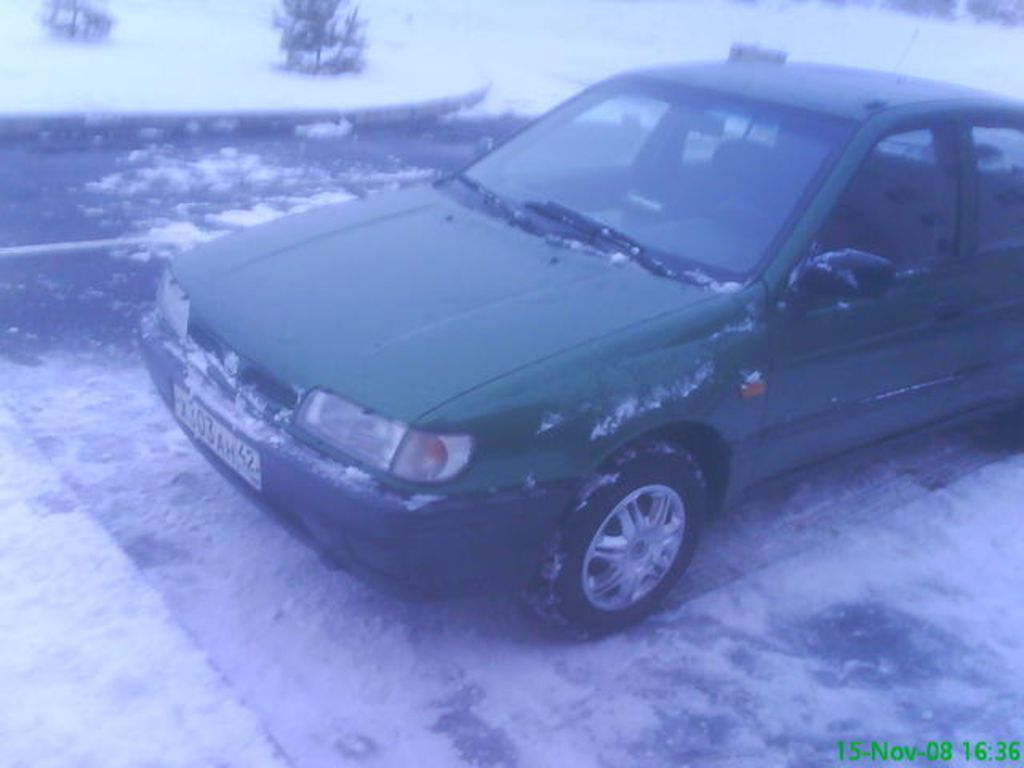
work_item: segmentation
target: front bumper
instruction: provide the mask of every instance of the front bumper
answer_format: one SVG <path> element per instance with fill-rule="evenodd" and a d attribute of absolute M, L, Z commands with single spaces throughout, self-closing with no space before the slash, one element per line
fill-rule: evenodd
<path fill-rule="evenodd" d="M 417 495 L 404 495 L 386 487 L 356 468 L 348 467 L 295 440 L 288 432 L 245 412 L 199 372 L 182 347 L 153 314 L 144 319 L 141 331 L 141 350 L 156 389 L 167 404 L 172 407 L 175 385 L 187 389 L 239 436 L 259 451 L 262 468 L 262 488 L 258 493 L 201 442 L 191 440 L 223 474 L 282 521 L 330 562 L 369 580 L 412 596 L 434 597 L 521 586 L 537 568 L 544 551 L 575 491 L 569 484 L 462 496 L 442 496 L 434 488 Z"/>

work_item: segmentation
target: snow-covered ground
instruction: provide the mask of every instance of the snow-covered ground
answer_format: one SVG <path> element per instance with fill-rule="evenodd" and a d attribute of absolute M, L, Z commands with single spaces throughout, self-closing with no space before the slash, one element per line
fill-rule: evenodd
<path fill-rule="evenodd" d="M 871 8 L 779 0 L 762 0 L 761 4 L 701 0 L 361 0 L 371 45 L 367 72 L 355 77 L 315 78 L 280 72 L 276 35 L 270 24 L 274 0 L 118 0 L 113 7 L 119 22 L 108 45 L 71 45 L 48 38 L 36 22 L 37 3 L 26 0 L 0 0 L 0 115 L 77 111 L 182 112 L 358 108 L 461 95 L 490 81 L 493 89 L 482 110 L 538 113 L 595 80 L 624 69 L 663 63 L 722 58 L 734 41 L 751 42 L 787 49 L 794 59 L 882 69 L 932 77 L 1024 97 L 1024 71 L 1020 64 L 1022 30 L 897 14 Z"/>
<path fill-rule="evenodd" d="M 807 768 L 834 764 L 837 739 L 877 739 L 919 746 L 931 740 L 1016 739 L 1024 729 L 1024 618 L 1019 609 L 1024 582 L 1024 519 L 1020 514 L 1024 459 L 989 445 L 984 432 L 956 431 L 862 453 L 769 487 L 714 526 L 687 582 L 662 615 L 621 636 L 580 644 L 546 636 L 501 598 L 406 605 L 331 570 L 236 492 L 192 449 L 150 389 L 133 354 L 68 354 L 27 365 L 0 362 L 1 398 L 87 512 L 102 523 L 295 766 L 495 766 Z M 102 603 L 108 620 L 136 617 L 135 603 L 117 599 Z M 135 690 L 160 685 L 162 672 L 144 664 L 135 671 Z M 136 635 L 111 640 L 128 659 L 147 652 Z M 52 514 L 19 536 L 47 536 L 63 517 Z M 63 723 L 95 715 L 85 704 L 65 704 Z M 6 459 L 37 467 L 44 459 L 12 448 Z M 0 589 L 0 615 L 12 616 L 10 589 Z M 109 729 L 123 727 L 131 712 L 111 710 Z M 0 763 L 10 764 L 10 741 L 0 739 Z M 32 488 L 8 476 L 9 490 Z M 46 671 L 58 681 L 68 666 Z"/>
<path fill-rule="evenodd" d="M 93 215 L 103 217 L 120 208 L 139 230 L 129 234 L 128 240 L 139 238 L 149 242 L 121 250 L 118 255 L 131 258 L 166 257 L 237 230 L 316 207 L 344 202 L 371 191 L 383 191 L 412 183 L 428 181 L 437 176 L 435 168 L 403 167 L 390 172 L 350 166 L 334 170 L 306 161 L 283 164 L 234 147 L 188 149 L 164 144 L 125 153 L 118 170 L 89 183 L 81 191 L 83 204 Z"/>
<path fill-rule="evenodd" d="M 139 572 L 9 415 L 0 408 L 0 612 L 0 764 L 14 768 L 67 768 L 71 766 L 102 766 L 106 768 L 138 768 L 143 765 L 268 767 L 286 765 L 258 718 L 238 701 L 238 697 L 169 613 L 161 598 L 139 577 Z"/>
<path fill-rule="evenodd" d="M 0 116 L 40 113 L 239 113 L 269 110 L 343 110 L 395 105 L 464 95 L 485 86 L 487 81 L 473 63 L 446 56 L 431 56 L 430 42 L 403 32 L 404 20 L 389 13 L 374 20 L 375 49 L 364 74 L 327 79 L 282 72 L 277 34 L 271 24 L 275 4 L 269 0 L 119 0 L 110 7 L 119 21 L 108 43 L 97 45 L 69 43 L 51 38 L 36 21 L 40 4 L 30 0 L 0 0 Z"/>
<path fill-rule="evenodd" d="M 718 0 L 520 0 L 514 3 L 497 0 L 423 0 L 412 4 L 396 0 L 366 0 L 368 14 L 376 8 L 419 7 L 411 33 L 436 41 L 438 48 L 464 61 L 478 63 L 493 85 L 484 110 L 534 113 L 548 108 L 588 84 L 622 70 L 660 64 L 723 59 L 734 42 L 748 42 L 789 51 L 791 59 L 884 70 L 936 78 L 1024 98 L 1024 70 L 1021 66 L 1022 30 L 909 16 L 855 5 L 777 0 L 744 3 Z"/>

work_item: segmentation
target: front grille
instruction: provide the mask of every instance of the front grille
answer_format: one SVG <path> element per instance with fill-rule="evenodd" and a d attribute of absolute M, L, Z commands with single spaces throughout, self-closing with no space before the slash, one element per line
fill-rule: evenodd
<path fill-rule="evenodd" d="M 267 401 L 284 409 L 292 409 L 298 404 L 298 395 L 294 388 L 274 378 L 259 368 L 243 363 L 238 374 L 239 386 L 251 388 Z"/>
<path fill-rule="evenodd" d="M 188 328 L 188 336 L 199 347 L 212 354 L 221 362 L 223 362 L 224 356 L 224 348 L 220 341 L 200 322 L 193 318 L 190 321 Z"/>
<path fill-rule="evenodd" d="M 206 374 L 231 398 L 240 394 L 264 416 L 272 417 L 284 411 L 293 409 L 298 405 L 299 396 L 295 388 L 276 378 L 260 367 L 236 354 L 230 348 L 199 320 L 194 318 L 190 321 L 188 334 L 191 341 L 210 356 L 212 364 Z M 229 359 L 238 366 L 228 364 Z"/>

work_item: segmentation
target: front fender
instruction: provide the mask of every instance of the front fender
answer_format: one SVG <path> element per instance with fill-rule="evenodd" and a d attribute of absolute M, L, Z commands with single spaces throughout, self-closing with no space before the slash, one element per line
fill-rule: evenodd
<path fill-rule="evenodd" d="M 570 350 L 552 359 L 528 367 L 457 398 L 421 420 L 417 425 L 428 430 L 469 432 L 477 439 L 477 451 L 469 471 L 454 484 L 453 490 L 498 489 L 551 481 L 581 480 L 589 476 L 619 450 L 648 434 L 661 433 L 680 423 L 706 425 L 728 443 L 743 443 L 759 430 L 764 414 L 762 398 L 744 399 L 743 382 L 766 371 L 767 359 L 763 286 L 758 282 L 734 293 L 721 294 L 697 306 Z"/>

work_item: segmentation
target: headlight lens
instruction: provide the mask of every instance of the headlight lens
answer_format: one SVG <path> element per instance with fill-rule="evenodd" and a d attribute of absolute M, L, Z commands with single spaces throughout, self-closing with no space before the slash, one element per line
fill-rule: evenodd
<path fill-rule="evenodd" d="M 421 482 L 442 482 L 450 479 L 463 470 L 469 462 L 472 451 L 472 439 L 466 435 L 438 435 L 409 430 L 399 449 L 392 466 L 392 472 L 398 476 L 409 480 Z"/>
<path fill-rule="evenodd" d="M 390 420 L 335 395 L 316 389 L 307 396 L 298 416 L 298 423 L 304 430 L 340 451 L 382 471 L 389 471 L 401 478 L 417 482 L 442 482 L 455 476 L 468 464 L 472 450 L 472 439 L 464 435 L 435 435 L 411 429 L 402 422 Z"/>
<path fill-rule="evenodd" d="M 407 430 L 404 424 L 386 419 L 341 398 L 323 391 L 314 391 L 306 399 L 299 416 L 299 424 L 310 433 L 354 458 L 382 470 L 388 470 L 392 460 Z"/>
<path fill-rule="evenodd" d="M 158 289 L 157 300 L 158 308 L 164 320 L 178 337 L 183 340 L 187 335 L 190 309 L 189 298 L 184 290 L 173 276 L 168 268 L 161 277 Z"/>

